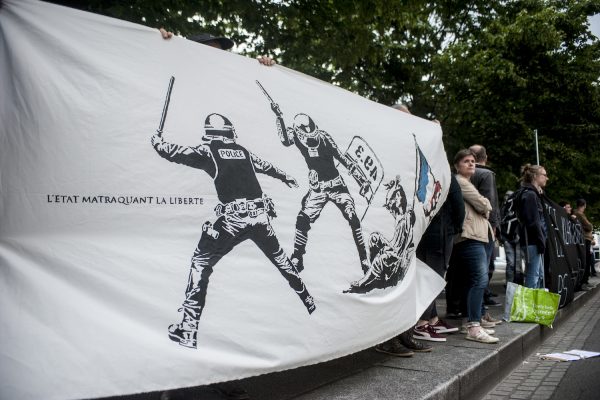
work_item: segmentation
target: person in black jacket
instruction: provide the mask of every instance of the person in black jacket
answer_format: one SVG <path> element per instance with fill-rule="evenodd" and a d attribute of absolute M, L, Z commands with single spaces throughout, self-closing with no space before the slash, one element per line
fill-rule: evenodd
<path fill-rule="evenodd" d="M 519 206 L 519 216 L 522 227 L 522 232 L 520 235 L 520 244 L 524 247 L 526 255 L 526 269 L 525 286 L 531 288 L 544 288 L 544 254 L 546 246 L 547 234 L 547 228 L 541 196 L 548 180 L 546 171 L 543 166 L 527 164 L 522 169 L 521 186 L 525 189 L 521 195 Z"/>
<path fill-rule="evenodd" d="M 465 208 L 461 189 L 453 173 L 451 175 L 451 183 L 446 200 L 427 228 L 416 250 L 416 256 L 434 270 L 443 278 L 446 272 L 453 246 L 454 236 L 461 232 L 465 214 Z M 416 339 L 435 341 L 443 341 L 439 334 L 457 332 L 458 328 L 449 325 L 439 318 L 437 311 L 435 299 L 425 311 L 416 325 L 414 335 Z"/>

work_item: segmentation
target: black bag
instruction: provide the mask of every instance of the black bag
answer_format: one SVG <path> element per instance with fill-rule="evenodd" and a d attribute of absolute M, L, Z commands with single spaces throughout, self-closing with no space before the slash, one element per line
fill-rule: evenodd
<path fill-rule="evenodd" d="M 519 241 L 521 228 L 520 230 L 520 224 L 518 212 L 520 205 L 520 199 L 523 189 L 521 188 L 511 194 L 506 200 L 501 209 L 500 234 L 501 239 L 503 242 L 516 243 Z"/>

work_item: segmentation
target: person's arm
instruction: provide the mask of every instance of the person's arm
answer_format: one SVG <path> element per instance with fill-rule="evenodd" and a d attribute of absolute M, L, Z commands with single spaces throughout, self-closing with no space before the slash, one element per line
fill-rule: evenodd
<path fill-rule="evenodd" d="M 341 152 L 336 144 L 330 135 L 326 131 L 321 131 L 324 140 L 328 142 L 333 150 L 333 157 L 339 161 L 348 171 L 352 177 L 353 177 L 360 187 L 360 194 L 363 195 L 368 191 L 370 183 L 367 178 L 363 174 L 356 162 L 346 155 Z"/>
<path fill-rule="evenodd" d="M 491 205 L 488 199 L 481 194 L 470 181 L 463 177 L 457 175 L 457 180 L 460 186 L 462 194 L 464 201 L 468 202 L 478 213 L 487 217 L 492 209 Z"/>
<path fill-rule="evenodd" d="M 487 170 L 481 174 L 480 179 L 478 183 L 477 188 L 481 195 L 485 197 L 489 200 L 492 207 L 492 212 L 490 212 L 489 217 L 490 224 L 493 226 L 497 226 L 499 222 L 499 217 L 497 199 L 497 193 L 495 180 L 494 175 L 491 171 Z"/>
<path fill-rule="evenodd" d="M 446 201 L 449 202 L 450 212 L 452 223 L 452 227 L 454 232 L 461 232 L 465 217 L 466 214 L 464 201 L 461 189 L 459 184 L 453 174 L 451 177 L 451 182 L 449 191 L 448 196 Z"/>
<path fill-rule="evenodd" d="M 169 161 L 199 169 L 201 169 L 212 174 L 211 169 L 214 169 L 214 163 L 210 151 L 204 146 L 191 147 L 178 145 L 164 141 L 161 135 L 155 134 L 151 138 L 151 143 L 157 153 L 162 157 Z"/>
<path fill-rule="evenodd" d="M 280 180 L 290 187 L 299 187 L 295 179 L 287 174 L 285 172 L 274 166 L 269 162 L 263 160 L 254 154 L 250 153 L 252 162 L 254 167 L 255 171 Z"/>
<path fill-rule="evenodd" d="M 593 226 L 591 223 L 584 214 L 580 214 L 580 219 L 583 229 L 583 230 L 585 233 L 589 233 L 593 231 Z"/>
<path fill-rule="evenodd" d="M 287 147 L 291 146 L 295 142 L 293 130 L 292 128 L 286 128 L 284 119 L 283 118 L 283 114 L 279 107 L 279 105 L 271 100 L 271 108 L 274 113 L 276 117 L 276 124 L 278 136 L 282 144 Z"/>
<path fill-rule="evenodd" d="M 520 221 L 527 230 L 527 241 L 529 245 L 537 245 L 539 253 L 543 253 L 545 249 L 545 238 L 540 217 L 538 205 L 538 196 L 533 190 L 525 190 L 521 195 L 519 200 L 521 205 L 520 209 L 519 218 Z"/>

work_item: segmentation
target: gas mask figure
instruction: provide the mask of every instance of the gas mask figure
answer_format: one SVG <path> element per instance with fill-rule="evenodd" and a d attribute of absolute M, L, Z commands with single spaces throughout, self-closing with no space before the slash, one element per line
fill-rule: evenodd
<path fill-rule="evenodd" d="M 368 186 L 368 182 L 361 174 L 356 164 L 341 152 L 332 138 L 327 132 L 320 130 L 311 117 L 303 113 L 297 114 L 294 118 L 292 126 L 286 128 L 282 113 L 277 104 L 272 101 L 271 108 L 276 116 L 276 124 L 279 137 L 283 145 L 287 147 L 295 145 L 304 158 L 309 171 L 309 190 L 302 200 L 301 209 L 297 215 L 294 245 L 294 249 L 291 260 L 298 271 L 302 271 L 304 267 L 303 257 L 306 252 L 308 233 L 312 225 L 319 217 L 325 205 L 330 202 L 338 208 L 350 226 L 359 257 L 361 268 L 364 274 L 369 268 L 369 262 L 360 222 L 356 212 L 354 201 L 346 185 L 335 164 L 337 160 L 348 170 L 361 187 L 361 194 Z"/>

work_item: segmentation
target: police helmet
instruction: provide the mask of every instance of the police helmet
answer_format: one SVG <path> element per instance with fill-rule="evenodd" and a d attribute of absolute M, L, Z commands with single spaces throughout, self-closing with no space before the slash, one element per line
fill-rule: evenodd
<path fill-rule="evenodd" d="M 302 136 L 303 135 L 310 137 L 314 137 L 317 131 L 317 127 L 312 119 L 307 114 L 299 113 L 294 118 L 293 127 L 296 132 Z"/>
<path fill-rule="evenodd" d="M 224 138 L 234 140 L 238 137 L 233 126 L 230 120 L 222 115 L 217 113 L 211 113 L 206 117 L 205 122 L 205 136 L 212 139 L 217 138 Z"/>

